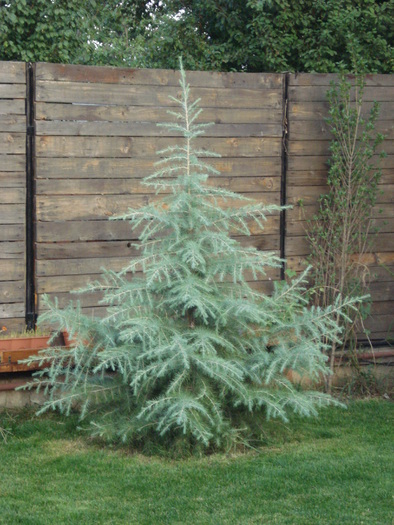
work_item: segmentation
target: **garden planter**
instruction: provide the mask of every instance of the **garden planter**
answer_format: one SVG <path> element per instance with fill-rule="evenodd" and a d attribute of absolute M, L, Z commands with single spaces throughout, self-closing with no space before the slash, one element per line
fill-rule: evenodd
<path fill-rule="evenodd" d="M 36 356 L 40 350 L 46 349 L 51 335 L 43 336 L 30 335 L 32 336 L 10 337 L 0 337 L 0 373 L 18 372 L 36 370 L 40 368 L 37 362 L 31 365 L 23 363 L 19 363 L 20 360 L 24 360 L 31 356 Z"/>

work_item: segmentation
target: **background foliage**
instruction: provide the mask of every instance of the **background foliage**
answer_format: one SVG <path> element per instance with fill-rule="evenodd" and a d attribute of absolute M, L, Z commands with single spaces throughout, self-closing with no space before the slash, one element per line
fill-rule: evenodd
<path fill-rule="evenodd" d="M 357 61 L 358 70 L 376 73 L 389 73 L 393 71 L 393 28 L 394 6 L 392 2 L 383 0 L 249 0 L 136 0 L 88 0 L 84 2 L 59 0 L 0 0 L 0 60 L 22 60 L 138 67 L 176 68 L 178 55 L 183 54 L 185 67 L 189 69 L 256 72 L 273 71 L 335 72 L 341 69 L 353 70 L 355 56 L 363 58 Z"/>

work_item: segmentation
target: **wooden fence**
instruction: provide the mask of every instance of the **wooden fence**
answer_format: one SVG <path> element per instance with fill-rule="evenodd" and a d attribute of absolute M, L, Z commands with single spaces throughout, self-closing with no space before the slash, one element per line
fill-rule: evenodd
<path fill-rule="evenodd" d="M 25 63 L 0 63 L 0 179 L 1 183 L 0 198 L 0 323 L 10 329 L 18 328 L 25 324 L 25 224 L 26 176 L 25 172 L 26 162 L 26 84 Z"/>
<path fill-rule="evenodd" d="M 156 151 L 177 141 L 175 133 L 155 125 L 171 118 L 166 112 L 173 104 L 168 97 L 179 95 L 179 74 L 173 71 L 71 66 L 37 63 L 34 67 L 31 90 L 34 113 L 34 149 L 35 211 L 31 220 L 35 226 L 35 245 L 34 286 L 36 294 L 35 314 L 42 312 L 41 299 L 43 293 L 58 297 L 60 304 L 65 305 L 70 299 L 70 291 L 98 278 L 102 267 L 120 270 L 133 255 L 130 225 L 120 221 L 108 221 L 109 217 L 157 198 L 141 185 L 141 178 L 150 173 L 157 158 Z M 211 160 L 221 174 L 210 182 L 249 195 L 264 203 L 294 203 L 294 209 L 286 214 L 286 225 L 279 215 L 271 216 L 263 232 L 256 227 L 251 238 L 240 238 L 241 242 L 286 256 L 290 267 L 300 269 L 308 251 L 304 233 L 305 219 L 316 206 L 317 197 L 325 190 L 329 137 L 324 121 L 327 111 L 325 96 L 332 75 L 298 75 L 189 72 L 188 77 L 192 96 L 201 98 L 202 120 L 216 122 L 200 140 L 200 147 L 218 152 L 223 157 Z M 8 192 L 0 205 L 0 217 L 7 226 L 1 234 L 0 257 L 5 264 L 0 277 L 0 292 L 3 299 L 0 322 L 7 326 L 24 324 L 24 209 L 26 121 L 24 99 L 26 91 L 25 65 L 2 62 L 0 68 L 0 121 L 4 137 L 0 149 L 2 164 L 1 177 Z M 383 147 L 389 155 L 384 161 L 382 184 L 383 194 L 378 207 L 384 211 L 375 221 L 381 228 L 376 240 L 376 252 L 366 261 L 371 268 L 374 307 L 373 316 L 369 321 L 374 339 L 387 339 L 393 313 L 394 223 L 392 202 L 394 189 L 392 112 L 394 95 L 394 76 L 375 75 L 367 80 L 366 98 L 380 100 L 383 109 L 377 126 L 389 136 Z M 97 306 L 98 294 L 87 294 L 80 297 L 85 312 L 100 316 L 105 308 Z M 272 270 L 266 280 L 252 284 L 268 294 L 274 281 L 280 279 L 280 271 Z M 22 120 L 9 116 L 13 105 L 19 109 Z M 11 96 L 18 99 L 9 104 L 4 98 Z M 305 206 L 301 209 L 296 205 L 302 198 Z"/>

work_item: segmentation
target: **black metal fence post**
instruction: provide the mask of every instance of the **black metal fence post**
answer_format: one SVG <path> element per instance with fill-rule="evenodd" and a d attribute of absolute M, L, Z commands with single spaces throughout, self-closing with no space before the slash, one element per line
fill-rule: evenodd
<path fill-rule="evenodd" d="M 26 117 L 27 121 L 26 146 L 26 296 L 25 319 L 27 329 L 34 329 L 36 322 L 35 278 L 35 133 L 34 110 L 34 100 L 35 84 L 34 65 L 31 63 L 26 63 Z"/>
<path fill-rule="evenodd" d="M 288 97 L 289 73 L 284 73 L 283 94 L 283 109 L 282 132 L 282 142 L 281 165 L 281 179 L 280 202 L 281 207 L 287 205 L 287 197 L 286 193 L 287 187 L 288 153 L 288 136 L 289 132 L 288 109 Z M 281 259 L 286 259 L 286 210 L 282 210 L 280 214 L 280 255 Z M 282 263 L 281 270 L 281 280 L 285 280 L 285 263 Z"/>

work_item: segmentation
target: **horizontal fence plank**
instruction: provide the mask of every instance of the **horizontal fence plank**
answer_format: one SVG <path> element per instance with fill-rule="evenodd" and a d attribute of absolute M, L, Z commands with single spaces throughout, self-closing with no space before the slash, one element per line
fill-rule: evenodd
<path fill-rule="evenodd" d="M 92 194 L 109 195 L 119 194 L 119 195 L 142 194 L 156 194 L 156 189 L 152 186 L 147 186 L 139 179 L 91 179 L 41 180 L 37 180 L 37 195 L 87 195 Z M 224 188 L 235 192 L 250 193 L 270 191 L 275 192 L 280 192 L 280 177 L 222 177 L 210 177 L 206 185 Z M 168 189 L 159 194 L 169 193 L 172 191 Z"/>
<path fill-rule="evenodd" d="M 24 261 L 21 257 L 20 259 L 0 259 L 0 281 L 20 281 L 24 279 L 25 273 L 25 265 Z"/>
<path fill-rule="evenodd" d="M 23 133 L 8 133 L 0 132 L 0 154 L 25 154 L 26 144 L 26 135 Z"/>
<path fill-rule="evenodd" d="M 128 266 L 132 257 L 135 257 L 135 253 L 131 251 L 131 255 L 127 257 L 116 256 L 104 257 L 96 257 L 90 258 L 88 252 L 86 257 L 79 259 L 37 260 L 37 277 L 54 276 L 79 275 L 101 275 L 103 269 L 111 270 L 116 272 L 120 271 Z M 264 235 L 252 244 L 261 246 L 263 250 L 274 250 L 279 248 L 279 244 L 275 236 Z M 279 279 L 279 271 L 269 272 L 269 279 L 274 275 Z M 252 274 L 248 277 L 253 280 Z"/>
<path fill-rule="evenodd" d="M 37 80 L 51 80 L 63 82 L 96 82 L 114 84 L 173 86 L 178 86 L 180 78 L 179 71 L 158 69 L 136 69 L 102 66 L 85 66 L 61 64 L 35 63 Z M 283 74 L 275 73 L 228 73 L 197 71 L 186 71 L 188 82 L 195 86 L 230 88 L 243 88 L 264 89 L 281 88 L 283 81 Z"/>
<path fill-rule="evenodd" d="M 0 82 L 0 99 L 25 99 L 26 95 L 26 86 L 23 84 L 5 84 Z"/>
<path fill-rule="evenodd" d="M 15 224 L 25 224 L 25 204 L 5 204 L 0 206 L 0 225 Z"/>
<path fill-rule="evenodd" d="M 288 236 L 285 241 L 286 245 L 286 255 L 287 257 L 295 255 L 306 255 L 310 253 L 310 245 L 308 241 L 306 236 L 296 236 L 294 237 Z M 371 235 L 370 239 L 373 244 L 374 250 L 381 252 L 394 252 L 394 236 L 391 231 L 388 233 L 379 233 L 379 235 Z"/>
<path fill-rule="evenodd" d="M 1 191 L 1 195 L 0 199 L 1 205 L 6 204 L 24 204 L 26 199 L 26 193 L 25 188 L 21 187 L 14 188 L 4 187 Z M 0 180 L 1 183 L 1 177 Z"/>
<path fill-rule="evenodd" d="M 56 295 L 63 292 L 77 291 L 91 283 L 97 282 L 98 276 L 99 275 L 86 274 L 82 275 L 45 276 L 40 278 L 38 282 L 37 291 L 38 294 L 48 294 L 52 293 Z M 269 281 L 250 281 L 249 284 L 251 288 L 268 294 L 273 292 L 273 280 Z M 79 294 L 70 293 L 70 300 L 78 300 Z"/>
<path fill-rule="evenodd" d="M 38 121 L 36 127 L 37 135 L 66 136 L 121 136 L 144 137 L 179 137 L 181 134 L 166 127 L 158 127 L 155 123 L 133 122 L 95 122 L 59 121 L 55 120 L 53 121 Z M 207 129 L 204 137 L 282 137 L 282 124 L 234 124 L 218 124 Z"/>
<path fill-rule="evenodd" d="M 332 140 L 333 138 L 330 132 L 330 126 L 326 121 L 322 120 L 311 121 L 309 120 L 297 120 L 291 123 L 289 137 L 290 140 Z M 385 135 L 385 140 L 394 140 L 394 125 L 392 121 L 386 120 L 381 120 L 376 122 L 375 127 L 375 131 Z"/>
<path fill-rule="evenodd" d="M 353 259 L 366 266 L 375 267 L 387 267 L 389 268 L 394 265 L 394 252 L 376 252 L 372 253 L 364 253 L 361 258 L 359 255 L 354 255 Z M 305 255 L 296 256 L 290 256 L 286 258 L 287 267 L 295 271 L 299 272 L 305 270 L 308 265 Z"/>
<path fill-rule="evenodd" d="M 9 155 L 5 154 L 5 155 L 0 154 L 0 164 L 2 172 L 20 172 L 25 170 L 26 164 L 26 160 L 25 155 Z"/>
<path fill-rule="evenodd" d="M 314 155 L 309 155 L 297 156 L 293 155 L 288 158 L 288 165 L 289 171 L 321 170 L 327 170 L 330 157 L 327 155 L 316 156 Z M 376 155 L 371 158 L 371 162 L 375 163 L 379 162 L 379 166 L 383 169 L 394 169 L 394 155 L 387 155 L 387 157 L 381 159 Z"/>
<path fill-rule="evenodd" d="M 23 258 L 25 251 L 25 246 L 24 242 L 17 241 L 13 242 L 2 241 L 0 244 L 0 259 L 10 259 Z"/>
<path fill-rule="evenodd" d="M 105 219 L 125 212 L 130 208 L 134 208 L 142 206 L 160 199 L 158 196 L 138 195 L 122 196 L 118 195 L 102 196 L 90 196 L 87 200 L 85 196 L 37 196 L 36 202 L 37 212 L 37 220 L 42 221 L 89 220 Z M 265 204 L 279 204 L 280 195 L 274 192 L 254 193 L 254 198 L 258 201 Z M 247 204 L 247 201 L 240 201 L 238 200 L 231 204 L 228 202 L 222 204 L 226 207 L 238 207 Z M 218 200 L 219 205 L 222 203 Z"/>
<path fill-rule="evenodd" d="M 15 132 L 26 133 L 26 115 L 6 115 L 0 114 L 0 132 Z"/>
<path fill-rule="evenodd" d="M 180 98 L 181 94 L 180 87 L 154 86 L 146 85 L 142 87 L 129 85 L 113 84 L 109 90 L 107 84 L 96 83 L 62 82 L 42 81 L 38 80 L 36 84 L 36 101 L 72 103 L 107 104 L 115 105 L 119 104 L 123 105 L 156 106 L 172 107 L 178 104 L 169 97 Z M 276 108 L 281 107 L 282 99 L 282 91 L 277 89 L 269 90 L 258 90 L 238 88 L 229 89 L 197 87 L 191 87 L 190 94 L 191 100 L 201 99 L 201 107 L 250 108 L 272 107 Z"/>
<path fill-rule="evenodd" d="M 394 315 L 387 314 L 389 315 L 373 315 L 368 318 L 364 321 L 364 325 L 365 329 L 370 331 L 371 333 L 378 332 L 382 332 L 387 333 L 387 336 L 391 335 L 392 338 L 394 338 Z"/>
<path fill-rule="evenodd" d="M 290 123 L 297 120 L 306 120 L 319 121 L 328 117 L 329 111 L 329 105 L 328 101 L 294 102 L 289 101 L 289 117 Z M 392 116 L 394 108 L 394 100 L 386 101 L 379 103 L 379 121 L 392 120 Z M 362 115 L 368 115 L 373 106 L 373 102 L 365 102 L 362 106 Z"/>
<path fill-rule="evenodd" d="M 100 307 L 99 303 L 103 297 L 103 293 L 99 292 L 73 293 L 67 292 L 50 292 L 46 294 L 52 302 L 56 297 L 60 308 L 65 308 L 71 301 L 74 303 L 79 302 L 82 308 L 91 307 Z M 258 281 L 260 283 L 267 282 L 268 274 L 272 280 L 279 280 L 279 270 L 275 271 L 271 268 L 267 274 L 267 279 Z M 42 312 L 47 311 L 48 308 L 41 304 L 41 300 L 42 294 L 39 294 L 38 298 L 40 311 Z M 81 283 L 80 278 L 77 282 Z M 82 276 L 83 279 L 86 276 Z M 79 285 L 83 287 L 83 284 Z"/>
<path fill-rule="evenodd" d="M 154 156 L 159 150 L 176 145 L 180 142 L 174 138 L 160 138 L 106 137 L 63 137 L 41 136 L 36 138 L 36 153 L 38 157 L 93 157 L 97 158 L 120 157 L 127 158 L 131 157 Z M 197 138 L 194 146 L 201 151 L 201 157 L 205 156 L 203 151 L 213 151 L 223 156 L 240 157 L 281 156 L 281 139 L 277 138 L 242 138 Z"/>
<path fill-rule="evenodd" d="M 327 93 L 331 87 L 314 85 L 312 86 L 290 86 L 288 91 L 289 93 L 289 99 L 293 102 L 308 102 L 323 101 L 327 100 Z M 382 87 L 372 86 L 366 86 L 364 89 L 362 99 L 363 103 L 370 102 L 379 101 L 379 103 L 393 100 L 394 89 L 394 85 L 392 86 L 386 86 Z M 350 91 L 350 100 L 351 102 L 355 100 L 356 92 L 354 88 Z"/>
<path fill-rule="evenodd" d="M 289 75 L 291 86 L 329 86 L 333 82 L 337 83 L 339 80 L 339 74 L 313 73 L 296 73 Z M 377 74 L 365 74 L 365 80 L 366 86 L 381 87 L 390 86 L 394 86 L 394 75 L 382 74 Z M 346 77 L 349 82 L 354 83 L 355 77 L 354 75 L 347 75 Z"/>
<path fill-rule="evenodd" d="M 25 100 L 18 99 L 16 100 L 0 100 L 0 115 L 25 115 Z"/>
<path fill-rule="evenodd" d="M 88 259 L 97 258 L 109 258 L 112 256 L 116 258 L 126 257 L 131 258 L 139 255 L 140 251 L 128 239 L 121 241 L 106 241 L 78 242 L 66 242 L 38 243 L 36 251 L 37 259 L 46 262 L 50 260 L 67 259 L 82 259 L 81 254 Z M 267 231 L 263 234 L 248 237 L 248 244 L 255 246 L 262 250 L 278 249 L 277 232 L 273 230 L 272 234 L 267 236 Z M 245 244 L 245 238 L 242 243 Z"/>
<path fill-rule="evenodd" d="M 287 187 L 300 186 L 326 186 L 327 182 L 328 169 L 324 170 L 314 170 L 312 169 L 308 171 L 287 171 Z M 389 185 L 394 183 L 393 174 L 392 170 L 386 170 L 381 170 L 380 184 L 385 185 Z"/>
<path fill-rule="evenodd" d="M 312 140 L 306 141 L 302 140 L 294 140 L 289 142 L 289 156 L 321 156 L 328 155 L 330 150 L 330 141 L 318 140 Z M 394 155 L 394 141 L 389 141 L 387 140 L 377 148 L 377 152 L 384 151 L 388 155 Z"/>
<path fill-rule="evenodd" d="M 11 282 L 0 282 L 0 303 L 22 303 L 25 298 L 25 285 L 24 281 L 13 281 Z"/>
<path fill-rule="evenodd" d="M 311 219 L 317 212 L 319 208 L 317 204 L 312 204 L 314 205 L 302 206 L 296 205 L 292 208 L 288 210 L 286 214 L 288 219 L 291 221 L 303 221 Z M 383 219 L 389 219 L 394 217 L 394 207 L 390 204 L 379 204 L 372 208 L 371 217 L 373 220 L 378 218 Z"/>
<path fill-rule="evenodd" d="M 390 218 L 382 219 L 377 218 L 370 221 L 370 231 L 377 235 L 381 233 L 390 233 L 394 232 L 394 218 Z M 310 229 L 311 225 L 308 221 L 291 220 L 287 220 L 286 225 L 286 232 L 289 237 L 301 236 L 305 235 L 305 232 Z"/>
<path fill-rule="evenodd" d="M 18 84 L 16 83 L 25 84 L 26 82 L 26 67 L 25 63 L 21 62 L 4 61 L 0 61 L 0 83 L 5 83 Z"/>
<path fill-rule="evenodd" d="M 133 232 L 129 223 L 122 221 L 110 221 L 106 220 L 71 221 L 65 222 L 39 222 L 37 225 L 37 242 L 50 244 L 55 243 L 66 242 L 70 243 L 78 241 L 82 242 L 122 240 L 136 240 L 142 228 Z M 268 234 L 274 234 L 278 235 L 279 229 L 279 215 L 274 216 L 268 216 L 264 224 L 264 232 Z M 261 234 L 262 230 L 259 226 L 252 222 L 249 226 L 252 234 Z M 43 244 L 38 244 L 37 250 L 44 249 Z"/>
<path fill-rule="evenodd" d="M 0 231 L 0 241 L 25 241 L 25 224 L 1 224 Z"/>
<path fill-rule="evenodd" d="M 22 172 L 4 172 L 0 171 L 0 187 L 6 189 L 23 189 L 25 192 L 26 180 L 26 174 Z"/>
<path fill-rule="evenodd" d="M 25 306 L 23 302 L 19 303 L 3 303 L 5 304 L 0 303 L 0 318 L 7 320 L 7 318 L 13 318 L 17 317 L 24 318 L 25 314 Z M 5 324 L 7 327 L 7 323 L 5 320 Z"/>
<path fill-rule="evenodd" d="M 158 160 L 157 156 L 152 157 L 128 158 L 36 158 L 37 179 L 60 178 L 72 179 L 83 178 L 124 178 L 129 179 L 142 178 L 153 173 L 156 169 L 155 164 Z M 217 170 L 224 176 L 238 177 L 261 176 L 280 177 L 281 171 L 281 163 L 278 157 L 254 157 L 242 158 L 210 158 L 206 162 Z"/>
<path fill-rule="evenodd" d="M 288 204 L 295 205 L 301 201 L 305 206 L 316 203 L 320 195 L 326 194 L 329 188 L 326 186 L 289 186 L 287 190 Z M 383 185 L 383 184 L 379 186 L 377 200 L 378 203 L 394 203 L 394 184 Z M 394 176 L 393 178 L 393 184 L 394 182 Z"/>
<path fill-rule="evenodd" d="M 127 122 L 137 122 L 154 123 L 167 122 L 171 118 L 168 113 L 168 108 L 154 107 L 116 105 L 69 104 L 36 102 L 35 106 L 37 127 L 42 124 L 41 120 L 48 121 L 59 120 L 63 121 L 114 122 L 122 123 Z M 215 107 L 201 113 L 198 118 L 198 122 L 213 122 L 217 124 L 276 124 L 282 120 L 282 108 L 233 108 L 219 108 Z"/>
<path fill-rule="evenodd" d="M 7 329 L 8 333 L 17 332 L 21 332 L 25 330 L 26 328 L 25 321 L 25 317 L 24 315 L 20 317 L 10 318 L 5 319 L 3 318 L 0 319 L 0 326 L 5 326 Z"/>
<path fill-rule="evenodd" d="M 383 301 L 372 304 L 372 308 L 371 310 L 372 314 L 379 315 L 385 315 L 389 314 L 393 315 L 394 311 L 394 298 L 390 299 L 392 300 L 387 301 Z"/>

